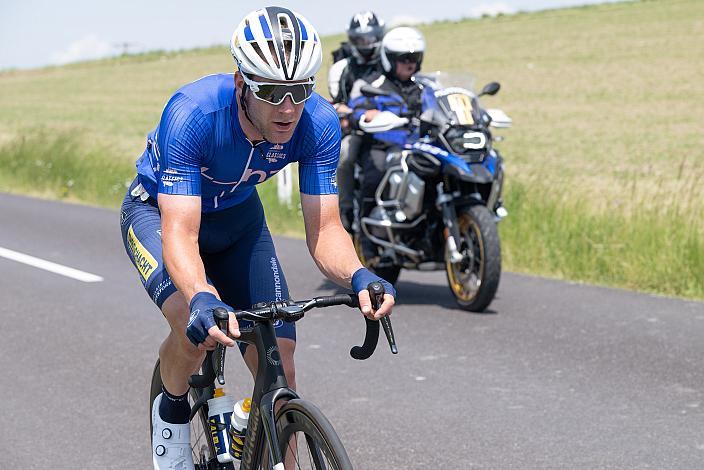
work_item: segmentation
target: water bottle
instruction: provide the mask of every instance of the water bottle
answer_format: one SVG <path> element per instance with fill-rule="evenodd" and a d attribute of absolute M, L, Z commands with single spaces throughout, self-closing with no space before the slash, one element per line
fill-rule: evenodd
<path fill-rule="evenodd" d="M 243 450 L 249 415 L 251 407 L 251 398 L 246 398 L 241 400 L 240 400 L 235 404 L 231 419 L 230 434 L 231 443 L 230 452 L 234 459 L 241 460 Z"/>
<path fill-rule="evenodd" d="M 230 441 L 228 431 L 230 424 L 233 411 L 234 398 L 225 394 L 224 389 L 216 387 L 213 398 L 208 400 L 208 421 L 213 443 L 217 452 L 217 460 L 221 463 L 232 462 L 233 458 L 229 451 L 230 447 Z"/>

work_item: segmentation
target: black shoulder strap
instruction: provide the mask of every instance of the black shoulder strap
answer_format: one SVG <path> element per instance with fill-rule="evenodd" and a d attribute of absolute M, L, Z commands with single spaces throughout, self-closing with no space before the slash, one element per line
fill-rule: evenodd
<path fill-rule="evenodd" d="M 350 46 L 348 42 L 342 42 L 338 48 L 332 52 L 333 59 L 333 63 L 337 62 L 344 59 L 353 56 L 352 51 Z"/>

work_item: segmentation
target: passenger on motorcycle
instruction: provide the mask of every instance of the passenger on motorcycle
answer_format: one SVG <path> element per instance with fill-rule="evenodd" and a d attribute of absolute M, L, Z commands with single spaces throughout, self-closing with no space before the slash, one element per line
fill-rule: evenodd
<path fill-rule="evenodd" d="M 422 111 L 422 85 L 414 79 L 414 75 L 420 71 L 425 47 L 425 39 L 419 30 L 409 27 L 398 27 L 388 32 L 383 38 L 380 55 L 383 71 L 356 81 L 352 89 L 349 107 L 354 109 L 350 122 L 350 128 L 359 129 L 360 121 L 371 122 L 380 111 L 390 111 L 402 117 L 418 118 Z M 384 175 L 386 155 L 404 142 L 406 130 L 393 130 L 372 135 L 365 135 L 360 151 L 360 159 L 363 172 L 363 180 L 361 186 L 361 217 L 368 216 L 375 205 L 374 199 L 375 191 Z M 390 96 L 364 96 L 360 90 L 365 85 L 380 89 L 390 94 Z M 376 254 L 373 246 L 362 233 L 362 247 L 365 258 L 369 260 Z"/>
<path fill-rule="evenodd" d="M 362 11 L 352 17 L 347 31 L 348 41 L 342 44 L 333 54 L 334 63 L 330 69 L 328 77 L 328 84 L 331 100 L 338 113 L 342 130 L 345 135 L 342 139 L 340 157 L 337 174 L 341 219 L 346 229 L 350 231 L 353 209 L 354 169 L 361 142 L 359 136 L 350 132 L 347 116 L 352 110 L 346 104 L 350 98 L 350 93 L 355 81 L 382 70 L 379 55 L 379 49 L 384 33 L 384 22 L 371 11 Z"/>

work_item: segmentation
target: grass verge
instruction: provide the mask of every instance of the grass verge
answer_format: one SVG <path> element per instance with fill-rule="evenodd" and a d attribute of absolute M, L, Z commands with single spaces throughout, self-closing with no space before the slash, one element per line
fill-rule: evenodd
<path fill-rule="evenodd" d="M 502 224 L 500 229 L 506 269 L 534 274 L 638 290 L 687 298 L 704 299 L 704 231 L 701 222 L 704 210 L 694 211 L 668 203 L 658 207 L 646 201 L 631 204 L 625 212 L 612 209 L 596 210 L 587 201 L 575 199 L 568 194 L 540 187 L 537 183 L 509 182 L 505 197 L 506 205 L 512 213 Z"/>

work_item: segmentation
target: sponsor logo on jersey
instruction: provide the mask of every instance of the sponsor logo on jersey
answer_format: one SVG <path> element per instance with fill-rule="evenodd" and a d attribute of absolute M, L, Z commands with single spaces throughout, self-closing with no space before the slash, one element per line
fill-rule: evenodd
<path fill-rule="evenodd" d="M 157 262 L 150 252 L 145 248 L 137 238 L 134 232 L 132 225 L 130 225 L 128 230 L 127 239 L 128 245 L 133 257 L 134 263 L 143 278 L 145 283 L 158 266 Z"/>
<path fill-rule="evenodd" d="M 286 153 L 279 151 L 274 151 L 276 150 L 272 147 L 267 153 L 265 157 L 266 160 L 270 163 L 276 163 L 280 160 L 282 160 L 286 158 L 287 157 Z"/>
<path fill-rule="evenodd" d="M 161 180 L 164 184 L 176 182 L 181 182 L 185 179 L 181 176 L 163 173 L 161 176 Z"/>

